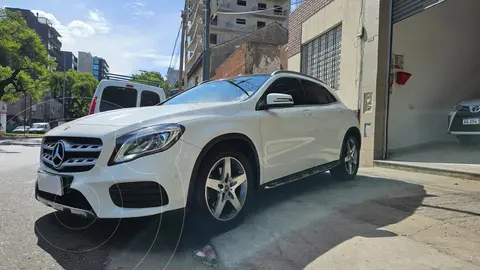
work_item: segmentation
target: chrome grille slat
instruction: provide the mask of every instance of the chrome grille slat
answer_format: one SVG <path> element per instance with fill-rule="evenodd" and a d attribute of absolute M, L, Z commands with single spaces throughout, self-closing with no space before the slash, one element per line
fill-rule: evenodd
<path fill-rule="evenodd" d="M 49 136 L 44 138 L 44 142 L 42 145 L 41 161 L 48 167 L 59 172 L 81 172 L 88 171 L 94 167 L 101 152 L 103 147 L 102 141 L 97 138 L 67 137 L 51 137 Z M 60 163 L 60 167 L 55 165 L 59 165 L 59 160 L 58 156 L 55 157 L 56 146 L 59 141 L 62 141 L 62 146 L 64 146 L 63 157 L 64 161 Z"/>

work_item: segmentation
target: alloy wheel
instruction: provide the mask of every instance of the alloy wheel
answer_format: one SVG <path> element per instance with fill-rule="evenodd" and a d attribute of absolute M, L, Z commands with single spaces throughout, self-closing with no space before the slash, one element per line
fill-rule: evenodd
<path fill-rule="evenodd" d="M 351 137 L 347 142 L 345 152 L 346 150 L 345 157 L 345 166 L 347 173 L 351 175 L 354 174 L 356 169 L 358 165 L 358 151 L 357 149 L 355 140 Z"/>
<path fill-rule="evenodd" d="M 244 205 L 246 200 L 248 184 L 246 172 L 240 161 L 233 157 L 224 157 L 217 161 L 210 170 L 206 181 L 205 190 L 205 196 L 207 207 L 214 218 L 221 221 L 227 221 L 232 219 L 239 214 Z"/>

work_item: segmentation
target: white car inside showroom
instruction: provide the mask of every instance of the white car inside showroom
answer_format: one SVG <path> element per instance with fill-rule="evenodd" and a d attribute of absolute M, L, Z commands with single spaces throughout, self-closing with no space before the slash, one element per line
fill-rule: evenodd
<path fill-rule="evenodd" d="M 387 143 L 389 160 L 435 168 L 441 170 L 455 170 L 463 172 L 480 174 L 480 37 L 478 29 L 480 29 L 480 0 L 427 0 L 423 1 L 405 0 L 394 0 L 391 56 L 390 91 L 388 103 L 388 128 Z"/>

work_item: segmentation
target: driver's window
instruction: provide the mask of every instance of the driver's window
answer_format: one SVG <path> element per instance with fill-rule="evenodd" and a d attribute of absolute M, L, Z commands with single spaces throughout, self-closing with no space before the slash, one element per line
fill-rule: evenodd
<path fill-rule="evenodd" d="M 278 93 L 291 95 L 294 101 L 294 105 L 302 105 L 306 104 L 305 101 L 305 97 L 302 86 L 299 80 L 295 78 L 284 77 L 279 79 L 272 83 L 268 89 L 266 94 L 273 93 Z"/>

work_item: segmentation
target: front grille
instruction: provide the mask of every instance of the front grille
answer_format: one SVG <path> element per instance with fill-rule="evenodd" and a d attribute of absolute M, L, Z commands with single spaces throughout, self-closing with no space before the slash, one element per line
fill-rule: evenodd
<path fill-rule="evenodd" d="M 463 125 L 463 119 L 466 118 L 476 117 L 480 117 L 480 113 L 472 113 L 468 108 L 468 111 L 464 110 L 458 111 L 455 115 L 451 125 L 450 130 L 452 132 L 480 132 L 480 125 Z"/>
<path fill-rule="evenodd" d="M 109 192 L 112 200 L 115 205 L 119 207 L 128 208 L 142 208 L 157 207 L 167 205 L 169 202 L 168 196 L 164 188 L 159 184 L 155 182 L 132 182 L 130 183 L 121 183 L 113 185 L 109 188 Z"/>
<path fill-rule="evenodd" d="M 36 190 L 37 196 L 46 200 L 60 204 L 66 206 L 84 210 L 94 212 L 91 206 L 87 200 L 82 193 L 76 190 L 68 188 L 65 188 L 64 192 L 65 192 L 63 196 L 60 196 L 41 191 L 40 191 L 37 186 Z"/>
<path fill-rule="evenodd" d="M 43 164 L 52 169 L 59 172 L 83 172 L 91 170 L 95 165 L 102 149 L 102 143 L 101 139 L 95 138 L 69 137 L 56 137 L 51 136 L 43 138 L 42 149 L 41 157 Z M 63 158 L 56 157 L 54 152 L 55 148 L 62 141 L 64 148 L 64 153 Z"/>

